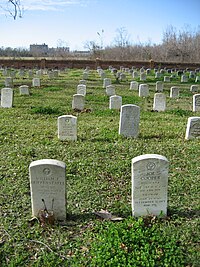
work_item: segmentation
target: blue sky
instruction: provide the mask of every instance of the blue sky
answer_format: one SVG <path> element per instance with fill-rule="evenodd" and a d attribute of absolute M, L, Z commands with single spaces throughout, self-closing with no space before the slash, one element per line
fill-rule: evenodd
<path fill-rule="evenodd" d="M 0 47 L 22 47 L 29 48 L 29 44 L 39 44 L 46 43 L 50 47 L 57 47 L 60 43 L 69 45 L 70 50 L 84 50 L 84 44 L 88 41 L 94 41 L 100 44 L 100 37 L 97 32 L 101 34 L 104 46 L 113 44 L 117 29 L 124 27 L 129 35 L 129 41 L 134 44 L 139 42 L 146 43 L 150 41 L 153 43 L 158 43 L 162 42 L 163 33 L 169 25 L 173 25 L 178 30 L 182 30 L 186 25 L 190 25 L 191 29 L 196 31 L 200 25 L 200 0 L 43 0 L 21 0 L 24 10 L 23 18 L 14 20 L 2 9 L 0 9 Z M 0 6 L 5 7 L 6 0 L 0 0 Z"/>

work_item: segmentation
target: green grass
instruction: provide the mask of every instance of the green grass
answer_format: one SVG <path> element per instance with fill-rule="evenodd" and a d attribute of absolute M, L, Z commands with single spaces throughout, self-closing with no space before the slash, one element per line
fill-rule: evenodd
<path fill-rule="evenodd" d="M 118 135 L 120 111 L 108 110 L 109 98 L 102 87 L 103 83 L 96 71 L 91 70 L 87 83 L 86 108 L 92 111 L 79 113 L 72 110 L 72 97 L 76 92 L 77 85 L 82 76 L 83 70 L 74 69 L 62 73 L 58 78 L 49 80 L 46 74 L 41 80 L 41 88 L 30 88 L 31 96 L 20 96 L 18 87 L 22 84 L 31 85 L 31 79 L 14 78 L 14 107 L 10 109 L 0 109 L 0 256 L 1 266 L 97 266 L 198 266 L 200 261 L 199 240 L 199 181 L 200 177 L 199 156 L 200 144 L 198 140 L 185 141 L 186 126 L 188 117 L 200 115 L 192 112 L 192 94 L 189 90 L 190 86 L 194 81 L 182 84 L 177 80 L 164 84 L 164 92 L 167 97 L 167 112 L 152 112 L 153 98 L 155 91 L 155 84 L 158 79 L 154 79 L 154 75 L 150 76 L 147 83 L 150 87 L 150 96 L 146 99 L 138 97 L 138 92 L 129 90 L 131 75 L 127 74 L 128 81 L 115 84 L 117 94 L 122 96 L 123 104 L 134 104 L 139 105 L 141 110 L 140 123 L 140 133 L 138 139 L 127 139 Z M 149 218 L 143 220 L 131 218 L 131 159 L 137 156 L 149 153 L 165 155 L 170 163 L 168 193 L 168 217 L 164 220 Z M 31 221 L 31 206 L 28 167 L 32 161 L 45 158 L 56 159 L 66 162 L 67 219 L 65 225 L 58 225 L 42 227 L 36 220 Z M 60 142 L 57 137 L 57 116 L 71 114 L 77 116 L 78 126 L 78 142 Z M 96 217 L 93 211 L 106 210 L 125 219 L 121 222 L 107 222 Z M 170 87 L 175 84 L 180 86 L 180 99 L 169 99 Z M 106 75 L 115 81 L 114 77 L 106 69 Z M 0 75 L 0 85 L 5 79 Z M 133 244 L 135 249 L 133 254 Z"/>

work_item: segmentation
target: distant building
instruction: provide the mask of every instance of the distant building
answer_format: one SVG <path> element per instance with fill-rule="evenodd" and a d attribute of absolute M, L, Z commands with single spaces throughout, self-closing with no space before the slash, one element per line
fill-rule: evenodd
<path fill-rule="evenodd" d="M 34 55 L 47 55 L 48 53 L 48 49 L 49 51 L 48 44 L 47 46 L 44 42 L 44 44 L 34 44 L 30 45 L 30 53 Z"/>
<path fill-rule="evenodd" d="M 70 50 L 69 47 L 61 47 L 53 48 L 49 48 L 48 45 L 44 43 L 45 44 L 31 44 L 30 47 L 30 54 L 32 54 L 34 56 L 53 56 L 51 55 L 58 56 L 63 56 L 69 53 Z"/>

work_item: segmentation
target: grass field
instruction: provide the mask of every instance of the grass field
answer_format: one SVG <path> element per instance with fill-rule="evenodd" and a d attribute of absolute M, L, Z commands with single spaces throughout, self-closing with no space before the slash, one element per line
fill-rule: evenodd
<path fill-rule="evenodd" d="M 199 139 L 185 140 L 185 134 L 188 117 L 200 116 L 200 112 L 192 113 L 192 93 L 188 90 L 195 80 L 191 80 L 187 83 L 180 83 L 180 78 L 173 78 L 171 82 L 164 84 L 164 92 L 167 97 L 167 110 L 163 112 L 152 112 L 156 78 L 152 72 L 145 83 L 149 84 L 150 96 L 146 98 L 140 98 L 137 91 L 129 90 L 129 85 L 132 80 L 131 74 L 127 74 L 127 81 L 118 83 L 110 72 L 106 70 L 107 77 L 111 78 L 116 88 L 116 94 L 122 96 L 123 104 L 135 104 L 140 106 L 140 133 L 137 139 L 126 139 L 118 134 L 120 112 L 115 110 L 109 110 L 109 98 L 102 87 L 103 82 L 96 71 L 91 69 L 87 83 L 87 91 L 85 108 L 92 112 L 76 112 L 72 110 L 72 97 L 76 92 L 76 88 L 84 70 L 72 69 L 60 73 L 58 78 L 49 80 L 46 74 L 41 79 L 41 88 L 31 88 L 31 80 L 27 78 L 14 78 L 14 101 L 13 108 L 0 108 L 0 266 L 55 266 L 157 266 L 189 266 L 200 267 L 199 226 L 200 204 L 199 197 L 200 163 L 200 144 Z M 159 154 L 164 156 L 170 161 L 168 193 L 168 215 L 165 219 L 150 217 L 137 219 L 131 218 L 131 159 L 142 154 Z M 31 207 L 30 188 L 28 168 L 31 162 L 40 159 L 55 159 L 66 162 L 67 219 L 65 224 L 42 227 L 37 220 L 31 220 Z M 57 139 L 57 117 L 63 115 L 72 115 L 77 116 L 78 128 L 78 138 L 77 142 L 61 141 Z M 107 210 L 113 214 L 125 218 L 117 222 L 102 220 L 93 213 L 102 209 Z M 180 88 L 180 99 L 169 99 L 170 87 L 177 84 Z M 30 96 L 20 96 L 18 87 L 24 83 L 30 86 Z M 0 87 L 4 88 L 4 77 L 0 75 Z"/>

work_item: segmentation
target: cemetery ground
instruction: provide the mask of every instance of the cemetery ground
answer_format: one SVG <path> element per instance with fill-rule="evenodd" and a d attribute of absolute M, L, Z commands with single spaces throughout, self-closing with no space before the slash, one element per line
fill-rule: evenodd
<path fill-rule="evenodd" d="M 140 106 L 140 117 L 139 136 L 135 138 L 126 138 L 118 134 L 120 111 L 109 109 L 109 98 L 102 87 L 103 83 L 96 70 L 90 70 L 87 82 L 87 93 L 85 97 L 85 109 L 81 112 L 72 109 L 72 97 L 76 92 L 76 88 L 84 70 L 72 69 L 60 73 L 59 78 L 49 79 L 46 74 L 41 79 L 41 87 L 31 87 L 31 80 L 27 76 L 23 79 L 17 76 L 14 80 L 14 99 L 13 108 L 0 108 L 0 222 L 0 266 L 7 266 L 150 266 L 199 266 L 200 261 L 199 238 L 199 185 L 200 171 L 199 158 L 200 144 L 199 139 L 185 140 L 185 134 L 188 117 L 200 116 L 199 112 L 192 112 L 192 93 L 189 89 L 194 80 L 190 79 L 187 83 L 180 83 L 180 77 L 171 79 L 171 82 L 164 83 L 164 92 L 167 97 L 167 107 L 165 112 L 152 112 L 156 80 L 152 71 L 145 82 L 138 83 L 149 83 L 150 95 L 146 98 L 138 96 L 138 91 L 129 90 L 132 79 L 131 75 L 127 74 L 127 81 L 117 82 L 108 69 L 105 76 L 110 78 L 115 86 L 116 94 L 122 96 L 123 104 L 134 104 Z M 131 213 L 131 159 L 137 156 L 151 153 L 165 156 L 169 162 L 168 207 L 168 214 L 166 218 L 157 218 L 150 216 L 143 218 L 132 218 Z M 66 206 L 67 218 L 65 223 L 52 225 L 42 225 L 38 220 L 31 217 L 31 203 L 29 173 L 28 169 L 31 162 L 40 159 L 56 159 L 66 163 Z M 62 141 L 57 138 L 57 118 L 62 115 L 73 115 L 77 117 L 77 141 Z M 94 213 L 104 210 L 116 216 L 115 220 L 105 220 Z M 180 87 L 180 98 L 169 98 L 170 87 L 175 85 Z M 22 83 L 30 86 L 30 96 L 23 96 L 19 94 L 19 87 Z M 1 88 L 5 87 L 4 78 L 1 74 L 0 79 Z"/>

